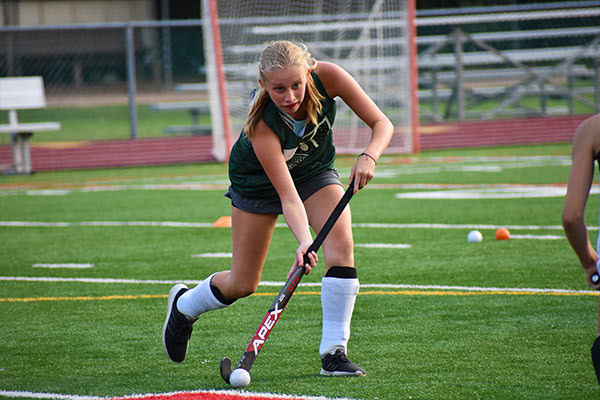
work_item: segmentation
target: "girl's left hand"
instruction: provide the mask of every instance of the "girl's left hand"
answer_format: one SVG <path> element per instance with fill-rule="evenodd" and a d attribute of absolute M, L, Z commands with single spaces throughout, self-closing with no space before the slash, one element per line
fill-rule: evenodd
<path fill-rule="evenodd" d="M 360 155 L 352 168 L 350 176 L 350 182 L 354 181 L 354 195 L 359 190 L 366 186 L 374 176 L 375 169 L 376 163 L 375 159 L 365 153 Z"/>

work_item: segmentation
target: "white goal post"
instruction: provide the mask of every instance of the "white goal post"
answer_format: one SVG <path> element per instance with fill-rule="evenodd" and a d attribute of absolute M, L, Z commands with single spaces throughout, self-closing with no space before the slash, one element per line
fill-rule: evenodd
<path fill-rule="evenodd" d="M 283 39 L 304 43 L 317 60 L 330 61 L 340 65 L 353 75 L 371 97 L 393 122 L 396 130 L 387 153 L 409 153 L 419 151 L 418 116 L 415 23 L 415 0 L 202 0 L 204 27 L 204 42 L 213 129 L 213 153 L 218 160 L 226 161 L 233 140 L 239 135 L 246 116 L 252 90 L 257 86 L 257 60 L 266 42 Z M 342 101 L 338 99 L 338 111 L 334 128 L 334 141 L 338 154 L 357 154 L 364 150 L 370 137 L 370 131 Z"/>

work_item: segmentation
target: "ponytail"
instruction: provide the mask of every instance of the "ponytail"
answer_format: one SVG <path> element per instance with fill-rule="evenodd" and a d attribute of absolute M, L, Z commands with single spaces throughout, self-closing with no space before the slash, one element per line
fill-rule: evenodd
<path fill-rule="evenodd" d="M 261 119 L 264 108 L 268 98 L 268 93 L 261 87 L 259 87 L 254 95 L 254 98 L 252 99 L 244 127 L 244 131 L 247 137 L 251 140 L 254 132 L 255 127 Z"/>

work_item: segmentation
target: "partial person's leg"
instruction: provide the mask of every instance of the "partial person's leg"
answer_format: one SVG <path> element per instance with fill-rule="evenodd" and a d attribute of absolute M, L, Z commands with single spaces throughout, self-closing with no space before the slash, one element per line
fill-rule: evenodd
<path fill-rule="evenodd" d="M 225 298 L 235 300 L 253 294 L 258 286 L 271 241 L 278 215 L 251 213 L 232 207 L 232 231 L 233 251 L 232 266 L 230 271 L 222 271 L 214 276 L 213 283 L 221 292 Z"/>
<path fill-rule="evenodd" d="M 591 349 L 592 360 L 596 376 L 599 384 L 600 384 L 600 300 L 599 302 L 599 306 L 598 327 L 597 336 Z"/>
<path fill-rule="evenodd" d="M 232 224 L 233 254 L 232 267 L 230 271 L 222 271 L 211 275 L 191 290 L 185 284 L 174 285 L 169 294 L 167 315 L 163 329 L 163 344 L 166 352 L 171 359 L 176 362 L 182 362 L 186 356 L 193 323 L 205 312 L 225 307 L 239 298 L 253 293 L 258 285 L 277 217 L 276 215 L 248 213 L 232 206 Z"/>
<path fill-rule="evenodd" d="M 365 371 L 347 359 L 347 344 L 350 337 L 350 328 L 352 315 L 356 298 L 359 288 L 359 282 L 354 264 L 350 208 L 348 206 L 342 214 L 323 243 L 323 249 L 325 261 L 325 273 L 322 281 L 321 296 L 323 316 L 322 337 L 319 349 L 322 359 L 322 366 L 321 375 L 365 375 Z M 344 193 L 343 187 L 337 185 L 328 185 L 319 190 L 305 201 L 309 221 L 315 231 L 319 231 Z"/>
<path fill-rule="evenodd" d="M 325 272 L 333 266 L 341 266 L 354 267 L 353 239 L 352 232 L 350 207 L 347 206 L 330 232 L 323 242 L 322 247 L 325 258 Z M 304 202 L 311 227 L 318 233 L 344 194 L 344 188 L 338 185 L 334 184 L 323 187 L 307 199 Z"/>

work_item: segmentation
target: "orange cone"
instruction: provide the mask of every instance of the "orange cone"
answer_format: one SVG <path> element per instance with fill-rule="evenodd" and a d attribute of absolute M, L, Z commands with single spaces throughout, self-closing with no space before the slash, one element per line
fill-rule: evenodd
<path fill-rule="evenodd" d="M 231 227 L 231 217 L 229 216 L 222 216 L 213 223 L 213 226 L 219 228 L 226 228 Z"/>

